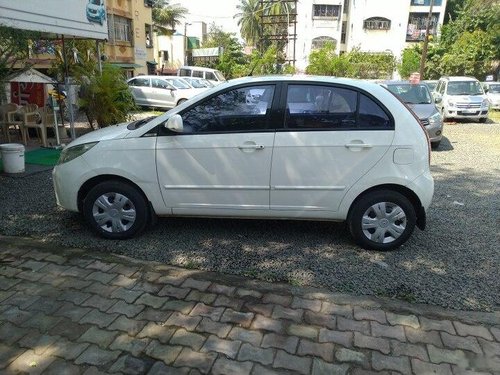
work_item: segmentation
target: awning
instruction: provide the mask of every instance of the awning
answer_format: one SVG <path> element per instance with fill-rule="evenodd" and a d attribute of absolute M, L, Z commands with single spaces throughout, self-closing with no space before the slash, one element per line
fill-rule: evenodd
<path fill-rule="evenodd" d="M 153 65 L 157 65 L 158 63 L 155 61 L 146 61 L 147 64 Z"/>
<path fill-rule="evenodd" d="M 38 71 L 32 68 L 30 69 L 7 79 L 8 81 L 13 82 L 23 82 L 36 83 L 53 84 L 58 83 L 53 79 Z"/>
<path fill-rule="evenodd" d="M 111 62 L 111 64 L 121 68 L 131 69 L 143 67 L 143 66 L 138 64 L 132 63 L 125 63 L 115 62 Z"/>

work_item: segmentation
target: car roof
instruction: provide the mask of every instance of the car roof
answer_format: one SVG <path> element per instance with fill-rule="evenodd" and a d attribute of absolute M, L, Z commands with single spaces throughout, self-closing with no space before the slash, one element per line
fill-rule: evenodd
<path fill-rule="evenodd" d="M 443 79 L 451 81 L 477 81 L 477 79 L 473 77 L 463 76 L 448 76 L 446 77 L 441 77 L 441 79 Z"/>
<path fill-rule="evenodd" d="M 191 69 L 203 71 L 217 71 L 217 69 L 208 68 L 204 67 L 194 66 L 182 66 L 178 69 Z"/>
<path fill-rule="evenodd" d="M 380 84 L 391 85 L 411 84 L 415 84 L 416 85 L 420 84 L 424 84 L 423 80 L 417 83 L 412 83 L 409 81 L 402 80 L 398 81 L 394 80 L 389 80 L 391 81 L 381 81 Z"/>

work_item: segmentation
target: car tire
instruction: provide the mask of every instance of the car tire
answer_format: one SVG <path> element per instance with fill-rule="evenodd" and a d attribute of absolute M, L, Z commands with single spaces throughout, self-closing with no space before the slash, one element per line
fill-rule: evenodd
<path fill-rule="evenodd" d="M 479 121 L 479 123 L 486 123 L 487 122 L 487 118 L 480 118 Z"/>
<path fill-rule="evenodd" d="M 431 142 L 431 147 L 433 150 L 438 149 L 439 146 L 441 142 L 441 140 L 439 141 Z"/>
<path fill-rule="evenodd" d="M 397 248 L 407 241 L 415 228 L 416 220 L 415 210 L 410 200 L 400 193 L 389 190 L 378 190 L 366 194 L 360 197 L 352 206 L 347 221 L 352 236 L 355 242 L 364 249 L 383 251 L 389 251 Z"/>
<path fill-rule="evenodd" d="M 186 99 L 180 99 L 177 103 L 176 105 L 179 105 L 185 102 L 186 101 L 188 100 Z"/>
<path fill-rule="evenodd" d="M 91 189 L 85 198 L 83 204 L 83 214 L 87 222 L 94 232 L 107 239 L 126 239 L 130 238 L 144 230 L 148 222 L 149 212 L 148 204 L 142 193 L 135 187 L 131 185 L 120 181 L 113 180 L 100 183 Z"/>

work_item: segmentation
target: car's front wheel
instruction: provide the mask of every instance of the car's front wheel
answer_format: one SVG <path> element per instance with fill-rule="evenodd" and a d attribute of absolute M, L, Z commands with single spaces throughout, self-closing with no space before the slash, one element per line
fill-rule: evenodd
<path fill-rule="evenodd" d="M 366 194 L 356 201 L 351 209 L 348 219 L 348 223 L 351 234 L 357 244 L 366 249 L 385 251 L 392 250 L 398 247 L 408 240 L 414 229 L 416 221 L 416 217 L 415 210 L 411 202 L 403 195 L 397 192 L 388 190 L 381 190 Z"/>
<path fill-rule="evenodd" d="M 83 213 L 86 220 L 94 231 L 103 237 L 110 239 L 126 239 L 132 237 L 145 229 L 148 221 L 148 205 L 146 200 L 140 191 L 135 187 L 129 184 L 119 181 L 107 181 L 98 184 L 90 190 L 83 202 Z"/>

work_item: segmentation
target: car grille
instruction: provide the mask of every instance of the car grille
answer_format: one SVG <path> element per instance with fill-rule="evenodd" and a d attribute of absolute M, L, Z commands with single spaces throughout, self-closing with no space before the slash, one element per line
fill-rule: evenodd
<path fill-rule="evenodd" d="M 457 103 L 456 107 L 459 109 L 478 109 L 481 107 L 481 103 Z"/>
<path fill-rule="evenodd" d="M 467 112 L 457 111 L 458 116 L 459 115 L 466 116 L 475 116 L 480 114 L 480 111 L 472 112 Z"/>

